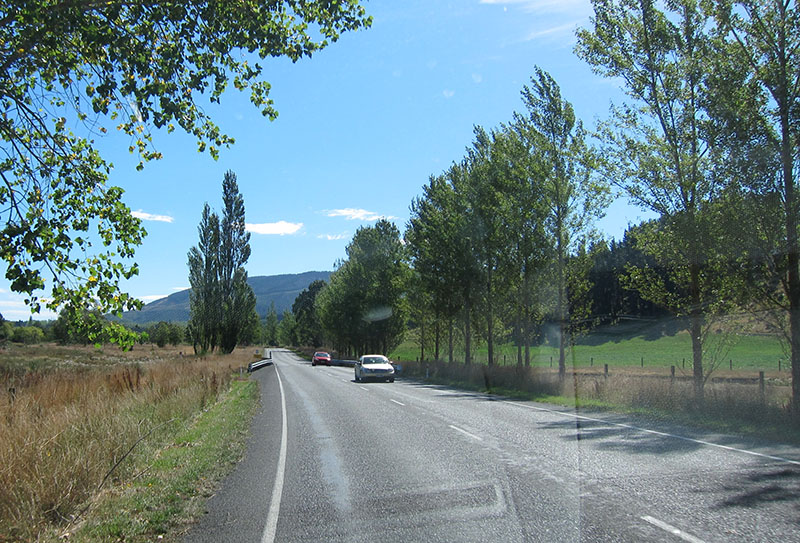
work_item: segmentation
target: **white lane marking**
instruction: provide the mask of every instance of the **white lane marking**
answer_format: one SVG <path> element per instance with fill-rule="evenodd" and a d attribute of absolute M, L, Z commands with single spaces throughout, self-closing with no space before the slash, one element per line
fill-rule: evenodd
<path fill-rule="evenodd" d="M 392 399 L 390 399 L 390 401 L 396 404 L 401 406 L 405 406 L 406 405 L 396 400 Z"/>
<path fill-rule="evenodd" d="M 502 400 L 504 403 L 538 411 L 551 413 L 574 419 L 600 423 L 650 434 L 677 439 L 724 450 L 753 456 L 790 464 L 800 466 L 800 461 L 788 459 L 783 457 L 776 456 L 719 444 L 707 441 L 635 426 L 627 424 L 611 422 L 606 420 L 579 415 L 551 409 L 533 406 L 511 401 Z"/>
<path fill-rule="evenodd" d="M 287 413 L 284 390 L 277 366 L 275 366 L 275 372 L 278 379 L 280 394 L 281 394 L 282 420 L 281 443 L 279 453 L 278 463 L 269 510 L 263 534 L 261 539 L 262 543 L 272 543 L 275 541 L 277 524 L 281 502 L 285 471 L 287 451 Z"/>
<path fill-rule="evenodd" d="M 449 425 L 449 427 L 467 436 L 479 441 L 483 441 L 483 439 L 482 438 L 463 429 L 453 425 Z"/>
<path fill-rule="evenodd" d="M 644 516 L 640 518 L 649 523 L 690 543 L 704 543 L 704 541 L 673 526 L 650 516 Z"/>
<path fill-rule="evenodd" d="M 359 388 L 365 391 L 368 391 L 369 389 L 365 387 L 361 386 L 359 386 Z"/>

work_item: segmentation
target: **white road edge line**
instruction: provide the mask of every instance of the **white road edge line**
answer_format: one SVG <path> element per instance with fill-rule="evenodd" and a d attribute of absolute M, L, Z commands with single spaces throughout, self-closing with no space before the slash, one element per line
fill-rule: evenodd
<path fill-rule="evenodd" d="M 733 447 L 693 438 L 649 429 L 621 423 L 617 423 L 601 419 L 574 414 L 561 411 L 533 406 L 511 401 L 503 401 L 503 403 L 538 411 L 551 413 L 574 419 L 600 423 L 650 434 L 677 439 L 724 450 L 739 453 L 790 464 L 800 466 L 800 461 L 788 459 L 786 458 Z"/>
<path fill-rule="evenodd" d="M 479 441 L 483 441 L 484 440 L 480 437 L 465 430 L 453 425 L 449 425 L 449 427 L 467 436 Z"/>
<path fill-rule="evenodd" d="M 648 523 L 691 543 L 704 543 L 704 541 L 673 526 L 650 516 L 642 516 L 641 519 Z"/>
<path fill-rule="evenodd" d="M 365 391 L 368 391 L 369 389 L 365 387 L 361 386 L 359 386 L 359 388 Z"/>
<path fill-rule="evenodd" d="M 405 406 L 406 405 L 396 400 L 392 399 L 390 399 L 390 401 L 396 404 L 401 406 Z"/>
<path fill-rule="evenodd" d="M 285 471 L 287 451 L 287 413 L 284 390 L 277 366 L 274 366 L 276 375 L 278 380 L 281 397 L 282 417 L 281 446 L 280 444 L 278 463 L 270 505 L 265 526 L 261 541 L 263 543 L 272 543 L 275 541 L 278 518 L 281 502 Z"/>

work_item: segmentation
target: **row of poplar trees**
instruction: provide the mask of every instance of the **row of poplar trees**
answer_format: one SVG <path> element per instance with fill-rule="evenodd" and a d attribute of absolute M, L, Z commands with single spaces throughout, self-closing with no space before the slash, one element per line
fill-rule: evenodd
<path fill-rule="evenodd" d="M 586 299 L 592 221 L 603 212 L 611 188 L 659 218 L 637 228 L 637 245 L 657 266 L 626 268 L 626 285 L 681 318 L 691 336 L 695 403 L 702 406 L 705 382 L 714 366 L 704 361 L 714 321 L 733 311 L 750 311 L 780 331 L 792 359 L 792 408 L 800 413 L 800 247 L 798 243 L 798 179 L 800 151 L 800 12 L 795 1 L 592 0 L 594 11 L 590 27 L 579 31 L 576 53 L 598 73 L 620 83 L 627 96 L 589 138 L 555 81 L 539 68 L 522 94 L 525 109 L 493 131 L 476 128 L 474 142 L 463 159 L 425 185 L 423 195 L 414 201 L 406 238 L 411 255 L 414 317 L 438 360 L 444 341 L 452 352 L 454 322 L 460 331 L 470 363 L 472 336 L 478 330 L 488 346 L 490 364 L 499 327 L 510 327 L 519 349 L 518 360 L 527 362 L 533 332 L 544 319 L 555 322 L 561 376 L 565 374 L 565 354 L 572 333 L 591 317 L 592 306 Z"/>
<path fill-rule="evenodd" d="M 196 353 L 211 352 L 218 348 L 224 353 L 231 353 L 246 331 L 260 323 L 256 310 L 256 296 L 247 281 L 247 273 L 244 267 L 251 253 L 249 244 L 250 234 L 246 231 L 244 199 L 239 192 L 236 175 L 228 170 L 223 178 L 223 210 L 221 218 L 206 202 L 198 228 L 199 242 L 188 252 L 189 278 L 191 287 L 190 298 L 190 318 L 187 331 Z"/>

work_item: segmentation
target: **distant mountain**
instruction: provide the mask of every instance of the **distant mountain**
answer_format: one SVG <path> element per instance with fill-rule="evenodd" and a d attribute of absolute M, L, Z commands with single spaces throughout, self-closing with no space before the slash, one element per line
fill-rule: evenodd
<path fill-rule="evenodd" d="M 274 302 L 278 315 L 291 307 L 298 294 L 308 287 L 315 280 L 329 281 L 331 272 L 312 271 L 299 274 L 288 274 L 282 275 L 249 277 L 248 282 L 253 289 L 257 299 L 256 306 L 256 312 L 263 317 L 269 310 L 270 304 Z M 188 322 L 190 314 L 189 303 L 189 288 L 145 305 L 140 311 L 123 312 L 122 320 L 131 324 L 144 324 L 163 321 L 172 322 Z"/>

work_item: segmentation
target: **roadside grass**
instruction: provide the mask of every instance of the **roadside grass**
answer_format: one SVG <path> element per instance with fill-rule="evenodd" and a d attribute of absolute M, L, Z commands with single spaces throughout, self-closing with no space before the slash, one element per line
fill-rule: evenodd
<path fill-rule="evenodd" d="M 706 383 L 705 400 L 702 409 L 695 409 L 692 382 L 687 379 L 674 379 L 623 372 L 606 378 L 601 375 L 578 371 L 569 371 L 565 380 L 559 381 L 557 373 L 548 369 L 507 367 L 475 364 L 468 366 L 462 364 L 403 362 L 403 375 L 412 379 L 521 400 L 553 404 L 580 411 L 626 413 L 647 419 L 746 437 L 754 437 L 800 445 L 800 427 L 792 422 L 786 407 L 790 392 L 789 387 L 781 384 L 765 384 L 763 394 L 757 385 L 725 381 Z"/>
<path fill-rule="evenodd" d="M 86 518 L 69 536 L 69 541 L 179 541 L 193 518 L 201 514 L 205 500 L 213 491 L 215 482 L 231 471 L 243 454 L 252 414 L 257 405 L 257 384 L 253 381 L 234 380 L 230 389 L 213 407 L 203 413 L 189 426 L 178 433 L 171 444 L 159 450 L 154 459 L 142 462 L 137 466 L 143 475 L 107 491 L 94 499 Z"/>
<path fill-rule="evenodd" d="M 51 346 L 5 348 L 0 357 L 0 505 L 0 541 L 39 541 L 51 539 L 94 513 L 96 498 L 129 486 L 139 489 L 143 480 L 156 487 L 164 486 L 152 479 L 153 461 L 170 455 L 169 446 L 195 423 L 197 416 L 210 408 L 228 392 L 234 370 L 252 360 L 251 349 L 236 350 L 232 355 L 199 357 L 184 355 L 180 348 L 159 349 L 141 345 L 132 353 L 124 353 L 115 348 L 100 349 Z M 118 506 L 118 518 L 111 523 L 123 524 L 128 511 Z M 27 370 L 21 360 L 29 362 Z"/>

